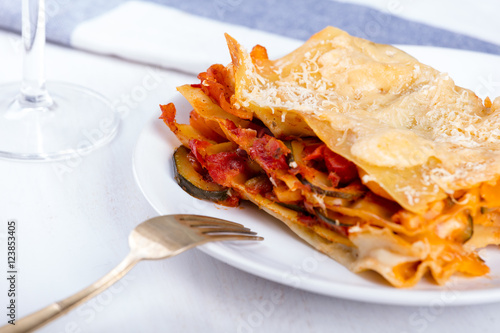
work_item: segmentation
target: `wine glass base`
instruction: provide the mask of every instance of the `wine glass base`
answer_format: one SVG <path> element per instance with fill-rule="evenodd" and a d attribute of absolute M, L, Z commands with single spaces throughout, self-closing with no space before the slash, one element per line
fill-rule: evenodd
<path fill-rule="evenodd" d="M 100 94 L 79 86 L 67 83 L 53 82 L 47 82 L 47 89 L 53 101 L 51 106 L 41 106 L 20 102 L 19 97 L 20 83 L 0 85 L 0 158 L 30 161 L 52 161 L 86 155 L 93 150 L 106 144 L 117 134 L 119 118 L 112 105 Z"/>

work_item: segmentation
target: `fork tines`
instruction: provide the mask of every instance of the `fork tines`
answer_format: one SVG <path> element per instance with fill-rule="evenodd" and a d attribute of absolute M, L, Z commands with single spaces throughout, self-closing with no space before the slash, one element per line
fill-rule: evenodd
<path fill-rule="evenodd" d="M 199 215 L 184 214 L 180 214 L 176 216 L 178 221 L 190 226 L 207 226 L 222 225 L 227 226 L 244 227 L 243 225 L 238 223 L 229 221 L 222 219 L 207 216 Z"/>
<path fill-rule="evenodd" d="M 262 240 L 264 239 L 256 234 L 257 233 L 245 227 L 241 224 L 207 216 L 186 214 L 177 216 L 179 222 L 196 230 L 204 235 L 228 240 L 235 239 L 233 240 L 239 239 Z"/>

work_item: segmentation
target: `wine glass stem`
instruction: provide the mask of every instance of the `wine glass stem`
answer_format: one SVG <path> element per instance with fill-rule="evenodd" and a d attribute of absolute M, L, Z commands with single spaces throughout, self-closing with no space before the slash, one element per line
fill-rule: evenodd
<path fill-rule="evenodd" d="M 22 36 L 24 49 L 23 68 L 23 77 L 19 102 L 37 107 L 48 107 L 53 103 L 47 91 L 45 83 L 44 53 L 45 41 L 45 0 L 22 0 Z"/>

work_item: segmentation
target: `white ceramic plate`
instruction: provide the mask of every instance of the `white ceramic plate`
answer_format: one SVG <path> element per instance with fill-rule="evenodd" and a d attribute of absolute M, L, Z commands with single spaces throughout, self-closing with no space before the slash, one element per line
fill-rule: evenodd
<path fill-rule="evenodd" d="M 409 305 L 445 306 L 484 303 L 500 301 L 500 251 L 496 248 L 488 248 L 481 254 L 492 269 L 489 277 L 475 278 L 453 277 L 446 286 L 437 286 L 425 279 L 412 289 L 396 289 L 388 285 L 374 273 L 353 274 L 342 266 L 314 250 L 292 233 L 280 222 L 250 204 L 244 204 L 237 208 L 227 208 L 193 198 L 182 190 L 176 183 L 173 177 L 172 162 L 173 151 L 180 143 L 161 121 L 154 117 L 143 131 L 137 143 L 133 161 L 136 180 L 147 199 L 159 214 L 186 213 L 201 214 L 228 219 L 244 224 L 266 239 L 262 242 L 228 242 L 208 244 L 200 248 L 206 253 L 233 266 L 256 275 L 287 285 L 321 294 L 355 300 L 378 303 Z M 475 90 L 482 97 L 500 95 L 500 57 L 464 51 L 428 47 L 402 46 L 405 50 L 422 61 L 450 74 L 457 84 Z M 180 96 L 174 100 L 181 120 L 187 121 L 190 105 Z M 166 103 L 172 101 L 160 101 Z"/>

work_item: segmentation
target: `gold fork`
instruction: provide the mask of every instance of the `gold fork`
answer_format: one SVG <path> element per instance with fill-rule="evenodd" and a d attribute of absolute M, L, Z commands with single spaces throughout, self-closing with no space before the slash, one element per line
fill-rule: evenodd
<path fill-rule="evenodd" d="M 65 299 L 50 305 L 15 322 L 15 325 L 8 324 L 0 328 L 0 332 L 30 332 L 39 328 L 64 314 L 103 291 L 121 278 L 136 264 L 142 260 L 164 259 L 174 256 L 199 245 L 209 242 L 231 240 L 264 240 L 254 232 L 240 224 L 216 218 L 197 215 L 178 214 L 155 217 L 140 224 L 129 234 L 129 245 L 131 250 L 122 262 L 107 274 L 93 284 L 73 295 Z"/>

